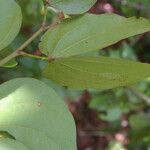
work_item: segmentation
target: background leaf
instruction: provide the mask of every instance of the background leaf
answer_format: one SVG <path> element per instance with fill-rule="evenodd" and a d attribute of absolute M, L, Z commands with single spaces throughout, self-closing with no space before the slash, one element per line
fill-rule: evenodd
<path fill-rule="evenodd" d="M 22 19 L 21 9 L 20 8 L 17 3 L 13 0 L 0 0 L 0 50 L 1 50 L 11 43 L 14 39 L 18 33 L 21 25 Z"/>
<path fill-rule="evenodd" d="M 129 18 L 125 18 L 115 14 L 106 14 L 100 15 L 86 14 L 86 15 L 72 19 L 69 19 L 64 21 L 59 25 L 55 28 L 46 32 L 42 39 L 42 41 L 39 46 L 43 53 L 50 56 L 55 58 L 62 57 L 68 57 L 81 54 L 87 52 L 93 51 L 94 50 L 98 50 L 113 44 L 123 39 L 139 34 L 149 31 L 150 31 L 150 21 L 147 19 L 142 18 L 138 19 L 134 17 Z"/>
<path fill-rule="evenodd" d="M 136 83 L 137 82 L 149 76 L 150 76 L 150 65 L 122 59 L 116 59 L 104 57 L 72 57 L 74 58 L 69 58 L 58 60 L 55 61 L 50 63 L 45 69 L 43 74 L 48 78 L 64 86 L 67 86 L 73 88 L 77 88 L 81 89 L 82 88 L 84 89 L 89 88 L 104 89 L 108 89 L 120 86 L 125 86 Z"/>
<path fill-rule="evenodd" d="M 76 145 L 75 126 L 72 117 L 63 102 L 60 98 L 53 90 L 43 83 L 37 80 L 32 79 L 28 78 L 21 78 L 19 79 L 15 79 L 7 82 L 1 85 L 0 86 L 0 131 L 6 131 L 13 136 L 16 140 L 21 142 L 32 150 L 51 150 L 49 149 L 56 150 L 76 150 Z"/>
<path fill-rule="evenodd" d="M 62 11 L 67 14 L 81 14 L 88 11 L 96 2 L 98 0 L 51 0 L 51 6 L 52 6 L 61 11 Z"/>
<path fill-rule="evenodd" d="M 130 125 L 133 129 L 134 130 L 143 130 L 145 128 L 149 128 L 150 126 L 149 127 L 150 121 L 150 113 L 146 114 L 147 113 L 137 113 L 139 114 L 135 114 L 131 115 L 130 119 L 129 120 Z"/>

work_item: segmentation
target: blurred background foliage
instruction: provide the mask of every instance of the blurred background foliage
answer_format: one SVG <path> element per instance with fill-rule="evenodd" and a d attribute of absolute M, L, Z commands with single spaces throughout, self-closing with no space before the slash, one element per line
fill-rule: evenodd
<path fill-rule="evenodd" d="M 67 87 L 61 87 L 42 77 L 41 72 L 45 62 L 35 59 L 18 57 L 16 61 L 11 62 L 11 65 L 19 64 L 12 69 L 6 68 L 0 68 L 0 82 L 2 83 L 13 78 L 22 77 L 32 77 L 40 80 L 53 87 L 66 102 L 75 119 L 77 127 L 77 134 L 78 150 L 150 150 L 150 84 L 150 78 L 130 87 L 124 87 L 103 91 L 97 91 L 90 89 L 82 91 L 78 91 L 67 89 Z M 127 59 L 150 63 L 150 36 L 149 32 L 144 34 L 140 35 L 123 40 L 112 46 L 105 48 L 98 52 L 92 53 L 92 55 L 103 55 L 116 58 L 125 58 Z M 98 14 L 111 12 L 128 17 L 131 16 L 150 18 L 150 0 L 98 0 L 94 7 L 88 12 Z M 9 51 L 5 55 L 9 53 L 10 49 L 13 51 L 33 34 L 40 26 L 42 20 L 43 10 L 43 5 L 42 0 L 17 0 L 22 9 L 23 15 L 23 22 L 20 34 L 18 36 L 12 44 L 8 47 Z M 39 36 L 26 50 L 26 51 L 35 55 L 42 55 L 38 48 Z M 55 14 L 49 11 L 48 18 L 48 22 L 51 22 L 52 18 Z"/>

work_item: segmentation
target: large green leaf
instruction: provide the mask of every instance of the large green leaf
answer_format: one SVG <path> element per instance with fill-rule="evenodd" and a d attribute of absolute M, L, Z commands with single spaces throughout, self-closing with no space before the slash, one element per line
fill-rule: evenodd
<path fill-rule="evenodd" d="M 18 33 L 21 25 L 22 17 L 21 10 L 17 3 L 13 0 L 0 0 L 0 50 L 1 50 L 11 43 L 14 39 Z"/>
<path fill-rule="evenodd" d="M 6 131 L 14 137 L 18 141 L 19 141 L 32 150 L 76 150 L 76 146 L 75 127 L 73 119 L 64 103 L 60 98 L 55 92 L 55 91 L 43 83 L 37 80 L 29 78 L 21 78 L 19 79 L 15 79 L 7 82 L 1 85 L 0 86 L 0 131 Z"/>
<path fill-rule="evenodd" d="M 51 6 L 54 7 L 59 10 L 62 11 L 67 14 L 81 14 L 87 11 L 94 5 L 97 0 L 51 0 Z"/>
<path fill-rule="evenodd" d="M 55 58 L 62 57 L 67 57 L 76 55 L 95 50 L 98 50 L 108 46 L 128 37 L 143 33 L 149 31 L 150 31 L 150 20 L 142 18 L 138 19 L 134 17 L 130 18 L 125 18 L 115 14 L 106 14 L 100 15 L 86 14 L 86 15 L 63 21 L 61 24 L 56 27 L 52 29 L 48 30 L 42 38 L 42 41 L 39 46 L 43 53 L 50 56 Z"/>
<path fill-rule="evenodd" d="M 21 143 L 15 140 L 10 139 L 6 138 L 7 139 L 0 139 L 0 150 L 31 150 L 27 147 L 26 147 Z"/>
<path fill-rule="evenodd" d="M 137 82 L 149 76 L 150 76 L 150 65 L 148 64 L 140 63 L 132 61 L 120 59 L 116 59 L 104 57 L 71 57 L 73 58 L 69 58 L 59 59 L 54 61 L 48 64 L 43 73 L 46 77 L 64 86 L 68 86 L 68 87 L 81 89 L 82 88 L 86 89 L 87 88 L 104 89 L 108 89 L 121 86 L 125 86 L 136 83 Z"/>

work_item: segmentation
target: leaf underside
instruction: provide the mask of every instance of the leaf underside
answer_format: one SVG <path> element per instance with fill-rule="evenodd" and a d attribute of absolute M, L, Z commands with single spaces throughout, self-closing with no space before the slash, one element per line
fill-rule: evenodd
<path fill-rule="evenodd" d="M 150 65 L 122 59 L 116 59 L 104 57 L 74 57 L 70 58 L 67 58 L 54 61 L 48 64 L 43 73 L 44 76 L 61 85 L 64 86 L 71 87 L 69 88 L 84 89 L 91 88 L 103 90 L 121 86 L 127 86 L 135 83 L 145 78 L 150 76 Z"/>

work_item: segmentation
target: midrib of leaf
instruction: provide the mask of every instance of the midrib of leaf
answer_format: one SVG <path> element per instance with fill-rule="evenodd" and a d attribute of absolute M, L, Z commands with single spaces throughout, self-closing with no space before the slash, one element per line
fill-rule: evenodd
<path fill-rule="evenodd" d="M 57 43 L 56 43 L 54 50 L 52 51 L 51 55 L 53 56 L 52 54 L 53 54 L 53 52 L 59 51 L 58 50 L 56 50 L 58 48 L 58 45 L 61 42 L 62 39 L 69 34 L 70 34 L 79 28 L 81 28 L 77 26 L 77 27 L 74 28 L 73 30 L 70 30 L 64 34 L 64 31 L 63 28 L 61 27 L 62 33 L 61 34 L 62 34 L 62 36 L 59 36 Z M 47 47 L 48 47 L 49 43 L 47 43 Z M 82 22 L 80 24 L 82 24 Z M 79 42 L 78 40 L 77 42 Z M 63 25 L 63 24 L 62 24 Z M 64 34 L 64 35 L 63 34 Z M 86 38 L 86 37 L 85 37 Z M 82 39 L 81 39 L 82 40 Z M 75 43 L 74 43 L 75 44 Z M 65 50 L 65 49 L 64 49 Z"/>
<path fill-rule="evenodd" d="M 58 45 L 58 44 L 62 39 L 63 38 L 67 35 L 74 31 L 75 30 L 79 28 L 78 26 L 76 27 L 72 30 L 67 31 L 64 35 L 65 29 L 64 30 L 63 25 L 67 23 L 68 22 L 62 22 L 62 24 L 60 24 L 60 29 L 59 29 L 61 34 L 62 35 L 58 36 L 56 43 L 55 41 L 55 46 L 53 50 L 50 50 L 52 51 L 48 54 L 51 56 L 52 55 L 55 50 L 56 52 L 56 49 Z M 50 38 L 47 38 L 46 47 L 49 47 L 49 44 L 48 39 Z M 56 27 L 56 29 L 58 25 L 59 26 L 58 24 Z M 71 19 L 70 21 L 72 21 Z M 80 24 L 82 24 L 81 22 Z"/>
<path fill-rule="evenodd" d="M 86 36 L 81 39 L 78 40 L 80 41 L 74 41 L 76 42 L 71 45 L 70 45 L 64 49 L 58 49 L 59 43 L 69 34 L 70 34 L 78 29 L 80 27 L 77 27 L 72 30 L 68 31 L 67 33 L 62 36 L 61 35 L 57 43 L 55 48 L 52 52 L 51 55 L 55 57 L 57 57 L 57 54 L 59 58 L 60 57 L 62 53 L 67 53 L 69 49 L 89 39 L 90 41 L 90 39 L 95 37 L 99 35 L 99 33 L 93 33 L 89 35 L 91 36 Z M 133 27 L 134 23 L 135 22 L 130 22 L 130 20 L 136 19 L 133 17 L 129 18 L 128 20 L 121 22 L 120 23 L 117 27 L 113 26 L 113 30 L 111 29 L 112 30 L 107 29 L 109 30 L 105 30 L 102 32 L 101 33 L 102 38 L 107 33 L 112 34 L 122 31 L 122 23 L 126 24 L 126 25 L 123 29 L 127 27 L 131 24 Z M 98 47 L 94 49 L 97 50 L 101 48 L 105 48 L 103 47 L 111 45 L 114 43 L 116 43 L 116 42 L 129 37 L 133 35 L 135 35 L 135 33 L 129 34 L 131 33 L 128 33 L 124 34 L 120 36 L 119 34 L 117 35 L 115 36 L 117 37 L 113 37 L 110 39 L 114 39 L 108 44 L 107 38 L 106 41 L 102 43 L 102 46 L 96 46 Z M 116 38 L 119 37 L 119 40 Z M 141 33 L 136 33 L 139 34 Z M 141 17 L 140 19 L 142 19 Z M 143 24 L 145 24 L 144 22 Z M 118 31 L 119 30 L 121 31 Z"/>
<path fill-rule="evenodd" d="M 86 37 L 82 39 L 79 41 L 78 41 L 75 43 L 67 47 L 66 49 L 62 50 L 59 51 L 60 55 L 63 53 L 68 51 L 68 50 L 76 45 L 80 44 L 80 43 L 84 42 L 84 41 L 89 39 L 93 37 L 91 36 L 92 37 L 89 36 L 87 37 Z M 54 52 L 56 52 L 55 49 Z M 57 47 L 56 46 L 56 48 L 57 48 Z M 53 56 L 53 55 L 52 54 L 52 56 Z M 54 56 L 55 56 L 55 55 L 54 54 Z"/>
<path fill-rule="evenodd" d="M 72 66 L 70 66 L 63 63 L 62 62 L 60 64 L 66 66 L 67 68 L 70 68 L 72 70 L 78 71 L 82 73 L 85 73 L 86 74 L 88 73 L 88 74 L 94 75 L 95 77 L 98 77 L 98 76 L 103 78 L 108 78 L 109 80 L 114 79 L 114 78 L 121 81 L 122 79 L 121 77 L 120 74 L 117 73 L 115 74 L 114 72 L 115 75 L 114 76 L 112 75 L 112 77 L 111 78 L 106 77 L 106 75 L 105 75 L 106 73 L 110 74 L 111 73 L 105 72 L 105 74 L 104 73 L 94 73 L 89 71 L 85 71 L 85 70 L 78 69 Z M 111 74 L 112 74 L 112 73 Z M 116 77 L 117 76 L 117 77 Z"/>
<path fill-rule="evenodd" d="M 61 27 L 60 31 L 61 31 L 61 36 L 58 36 L 58 39 L 57 39 L 58 41 L 56 41 L 55 48 L 51 51 L 51 54 L 49 54 L 53 56 L 52 54 L 53 54 L 53 52 L 55 52 L 58 46 L 58 44 L 62 40 L 62 38 L 64 38 L 66 35 L 70 34 L 72 32 L 80 27 L 75 27 L 73 30 L 70 30 L 67 32 L 65 34 L 64 33 L 65 32 L 64 29 Z M 49 47 L 49 44 L 47 40 L 47 47 Z M 63 34 L 64 34 L 64 35 Z"/>
<path fill-rule="evenodd" d="M 95 76 L 99 76 L 104 78 L 108 78 L 103 74 L 107 74 L 108 73 L 109 74 L 114 74 L 113 78 L 113 80 L 115 75 L 116 76 L 117 74 L 118 77 L 116 78 L 119 78 L 120 75 L 120 80 L 122 80 L 121 75 L 123 78 L 123 74 L 119 73 L 103 72 L 105 73 L 95 73 L 91 72 L 88 70 L 89 71 L 82 70 L 78 68 L 74 67 L 70 65 L 68 65 L 64 63 L 61 62 L 60 64 L 65 66 L 73 70 L 79 71 L 79 72 L 87 74 L 87 73 Z M 108 63 L 107 61 L 106 63 L 104 62 L 100 63 L 102 62 L 96 62 L 96 63 L 103 64 L 107 64 L 111 66 L 113 63 Z M 121 67 L 125 66 L 129 66 L 129 64 L 122 64 L 124 65 L 116 64 L 114 63 L 116 66 L 121 66 L 119 67 L 123 66 Z M 81 61 L 87 62 L 91 62 L 89 61 L 85 61 L 81 59 Z M 133 71 L 132 69 L 132 73 L 135 73 Z M 94 61 L 91 63 L 95 63 Z M 126 74 L 125 71 L 124 74 Z M 133 62 L 134 64 L 134 61 Z M 142 66 L 142 63 L 141 64 Z M 136 73 L 136 70 L 135 71 Z"/>
<path fill-rule="evenodd" d="M 104 60 L 108 60 L 108 58 L 106 57 L 101 56 L 99 57 L 95 57 L 95 61 L 93 58 L 91 61 L 90 57 L 85 57 L 86 59 L 85 61 L 84 57 L 77 57 L 69 59 L 68 60 L 68 61 L 75 62 L 79 61 L 87 63 L 91 63 L 104 64 L 110 65 L 114 64 L 117 66 L 122 66 L 119 64 L 119 61 L 124 61 L 122 62 L 123 66 L 128 66 L 127 62 L 133 63 L 133 65 L 136 65 L 134 63 L 137 63 L 135 61 L 131 60 L 126 60 L 128 59 L 123 60 L 118 58 L 109 58 L 114 61 L 116 62 L 114 62 L 110 61 L 112 62 L 106 61 L 108 62 L 105 61 L 104 63 Z M 117 64 L 116 64 L 117 60 L 118 62 Z M 141 65 L 143 64 L 142 62 Z"/>
<path fill-rule="evenodd" d="M 112 83 L 112 86 L 116 81 L 117 85 L 114 87 L 121 86 L 127 86 L 131 84 L 133 84 L 149 76 L 150 75 L 150 71 L 148 71 L 149 67 L 148 68 L 148 64 L 141 63 L 137 63 L 133 61 L 126 60 L 122 61 L 119 65 L 120 58 L 115 60 L 115 58 L 112 59 L 112 63 L 108 63 L 106 57 L 102 57 L 102 63 L 100 62 L 94 61 L 96 60 L 90 61 L 86 56 L 87 61 L 83 59 L 85 58 L 83 57 L 73 57 L 74 58 L 69 58 L 62 60 L 57 60 L 49 66 L 50 71 L 48 71 L 48 66 L 44 73 L 47 77 L 55 82 L 59 83 L 64 86 L 79 88 L 75 83 L 71 83 L 75 80 L 75 81 L 80 83 L 80 87 L 83 88 L 90 88 L 90 84 L 92 89 L 93 85 L 96 89 L 99 88 L 98 84 L 107 82 L 106 85 Z M 91 62 L 92 62 L 94 67 L 94 65 L 97 66 L 100 64 L 99 68 L 98 68 L 94 70 L 91 68 L 88 69 L 88 65 L 85 65 Z M 65 74 L 64 76 L 60 76 L 56 77 L 54 76 L 58 73 Z M 81 64 L 82 64 L 82 62 L 86 63 L 82 65 L 80 69 L 78 66 L 81 58 Z M 116 64 L 117 65 L 115 69 L 116 70 L 111 69 L 111 65 L 115 65 Z M 107 66 L 108 64 L 108 70 L 103 67 L 103 64 Z M 58 70 L 58 72 L 54 70 L 55 66 Z M 127 71 L 126 73 L 124 70 L 124 66 Z M 140 68 L 144 67 L 141 72 Z M 119 67 L 123 68 L 119 70 L 118 71 Z M 131 69 L 135 67 L 138 69 Z M 128 73 L 128 68 L 132 67 L 130 68 Z M 84 87 L 81 86 L 83 83 Z M 139 69 L 139 72 L 136 70 Z M 101 68 L 103 69 L 101 72 Z M 101 86 L 99 87 L 103 89 Z M 105 87 L 108 88 L 108 86 Z"/>

